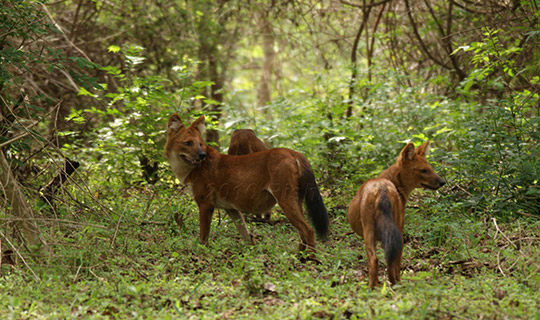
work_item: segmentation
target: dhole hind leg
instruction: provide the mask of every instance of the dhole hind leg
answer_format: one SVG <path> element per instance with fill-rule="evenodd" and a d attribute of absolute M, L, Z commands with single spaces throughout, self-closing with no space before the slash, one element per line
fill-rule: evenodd
<path fill-rule="evenodd" d="M 254 244 L 254 242 L 252 236 L 249 232 L 246 225 L 245 220 L 243 216 L 240 212 L 236 210 L 228 209 L 226 211 L 228 215 L 233 221 L 238 231 L 244 240 L 245 241 L 249 243 Z"/>
<path fill-rule="evenodd" d="M 378 283 L 378 259 L 376 255 L 376 241 L 375 237 L 374 230 L 369 230 L 369 228 L 364 227 L 364 242 L 368 261 L 369 277 L 369 286 L 373 289 Z"/>
<path fill-rule="evenodd" d="M 278 200 L 278 204 L 282 209 L 288 219 L 297 229 L 301 238 L 301 242 L 299 246 L 299 250 L 303 252 L 307 248 L 311 250 L 315 250 L 315 245 L 314 232 L 305 219 L 303 213 L 302 205 L 298 200 L 293 197 L 289 197 L 282 200 Z"/>

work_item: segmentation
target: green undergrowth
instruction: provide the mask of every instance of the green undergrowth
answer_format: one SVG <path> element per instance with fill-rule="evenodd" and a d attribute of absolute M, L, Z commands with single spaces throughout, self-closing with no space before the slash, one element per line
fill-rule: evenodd
<path fill-rule="evenodd" d="M 2 264 L 0 271 L 0 319 L 50 319 L 67 318 L 102 319 L 361 319 L 431 318 L 442 319 L 538 319 L 540 279 L 540 224 L 537 219 L 524 217 L 504 221 L 462 213 L 458 209 L 437 207 L 437 194 L 418 192 L 408 206 L 406 216 L 402 281 L 391 288 L 384 282 L 372 291 L 367 286 L 367 265 L 362 240 L 350 230 L 345 215 L 351 195 L 325 198 L 331 217 L 331 233 L 327 242 L 318 242 L 317 262 L 308 260 L 297 251 L 299 236 L 276 207 L 273 211 L 272 224 L 249 221 L 249 227 L 256 237 L 256 245 L 251 246 L 244 243 L 227 217 L 216 212 L 208 246 L 199 244 L 196 206 L 181 189 L 150 190 L 127 190 L 122 197 L 100 199 L 109 210 L 86 219 L 71 215 L 63 220 L 79 222 L 59 227 L 57 221 L 48 226 L 50 251 L 38 256 L 25 256 L 28 268 L 20 261 L 15 265 Z M 380 268 L 380 280 L 386 280 L 386 269 Z"/>

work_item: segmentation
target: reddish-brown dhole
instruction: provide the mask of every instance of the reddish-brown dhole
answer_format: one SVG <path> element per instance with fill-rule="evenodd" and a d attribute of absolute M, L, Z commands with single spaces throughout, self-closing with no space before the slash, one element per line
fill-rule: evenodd
<path fill-rule="evenodd" d="M 223 208 L 234 222 L 243 239 L 252 243 L 253 239 L 247 229 L 242 213 L 265 213 L 278 203 L 289 221 L 297 228 L 301 239 L 300 250 L 315 248 L 314 232 L 304 217 L 302 202 L 306 202 L 306 207 L 316 232 L 323 239 L 328 231 L 329 221 L 327 212 L 308 161 L 303 155 L 290 149 L 278 148 L 239 156 L 225 155 L 206 145 L 202 137 L 205 130 L 205 120 L 203 115 L 186 128 L 179 115 L 173 113 L 168 122 L 165 155 L 169 162 L 173 171 L 180 181 L 188 186 L 199 209 L 200 239 L 201 243 L 207 243 L 214 208 Z"/>
<path fill-rule="evenodd" d="M 268 150 L 270 148 L 255 135 L 254 131 L 250 129 L 238 129 L 233 132 L 231 137 L 228 152 L 229 155 L 244 155 L 260 151 Z M 271 221 L 271 211 L 268 211 L 263 214 L 257 214 L 257 219 L 267 222 Z"/>
<path fill-rule="evenodd" d="M 429 141 L 415 149 L 413 143 L 407 144 L 401 152 L 395 163 L 381 173 L 377 178 L 368 180 L 358 190 L 348 208 L 347 218 L 354 232 L 363 237 L 367 256 L 369 271 L 369 285 L 372 289 L 378 282 L 378 260 L 376 254 L 376 241 L 379 240 L 384 248 L 389 280 L 393 284 L 400 280 L 401 259 L 403 244 L 402 234 L 404 223 L 405 206 L 410 193 L 414 188 L 422 188 L 436 190 L 445 184 L 444 180 L 436 174 L 431 165 L 427 161 L 425 157 Z"/>

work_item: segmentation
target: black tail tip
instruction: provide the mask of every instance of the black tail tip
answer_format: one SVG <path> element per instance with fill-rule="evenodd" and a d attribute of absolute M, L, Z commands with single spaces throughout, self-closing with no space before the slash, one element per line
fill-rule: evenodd
<path fill-rule="evenodd" d="M 316 232 L 316 234 L 319 240 L 326 241 L 328 240 L 329 228 L 329 223 L 328 216 L 326 215 L 320 215 L 317 220 L 313 219 L 312 218 L 312 222 Z"/>

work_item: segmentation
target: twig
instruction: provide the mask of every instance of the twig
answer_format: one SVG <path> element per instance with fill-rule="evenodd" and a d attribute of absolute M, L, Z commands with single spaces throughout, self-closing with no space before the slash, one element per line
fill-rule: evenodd
<path fill-rule="evenodd" d="M 72 87 L 72 88 L 74 91 L 75 92 L 79 92 L 80 90 L 79 88 L 73 79 L 65 70 L 59 69 L 60 72 L 65 75 L 65 76 Z"/>
<path fill-rule="evenodd" d="M 176 196 L 177 195 L 171 195 L 168 200 L 159 208 L 148 218 L 148 221 L 152 220 L 155 216 L 157 213 L 161 212 L 164 208 L 169 207 L 169 206 L 172 201 Z"/>
<path fill-rule="evenodd" d="M 103 278 L 98 276 L 93 272 L 91 268 L 89 268 L 88 271 L 100 281 L 101 281 L 105 280 Z"/>
<path fill-rule="evenodd" d="M 0 148 L 1 148 L 14 142 L 27 136 L 32 133 L 29 131 L 28 131 L 24 133 L 11 139 L 0 144 Z M 38 123 L 37 121 L 36 124 Z"/>
<path fill-rule="evenodd" d="M 501 252 L 499 249 L 497 256 L 497 266 L 499 270 L 504 277 L 506 277 L 505 273 L 504 272 L 501 267 L 500 262 L 500 252 Z"/>
<path fill-rule="evenodd" d="M 522 256 L 520 255 L 519 255 L 515 262 L 507 269 L 512 270 L 517 263 L 519 262 Z"/>
<path fill-rule="evenodd" d="M 85 57 L 88 61 L 92 62 L 92 60 L 86 55 L 84 51 L 77 47 L 68 37 L 65 33 L 61 26 L 56 22 L 45 4 L 42 4 L 42 7 L 45 12 L 51 21 L 58 30 L 63 36 L 66 41 L 74 48 Z"/>
<path fill-rule="evenodd" d="M 472 194 L 460 185 L 458 184 L 454 186 L 456 187 L 468 195 L 471 196 Z"/>
<path fill-rule="evenodd" d="M 119 228 L 119 226 L 124 215 L 126 211 L 126 207 L 118 220 L 113 237 L 111 241 L 110 248 L 110 250 L 112 250 L 114 245 L 115 239 L 116 239 Z"/>
<path fill-rule="evenodd" d="M 381 1 L 368 4 L 359 4 L 344 0 L 340 0 L 340 1 L 342 4 L 351 6 L 364 9 L 373 7 L 385 4 L 391 1 L 392 0 L 381 0 Z"/>
<path fill-rule="evenodd" d="M 27 126 L 25 126 L 17 119 L 17 115 L 14 113 L 12 109 L 8 107 L 8 109 L 11 114 L 26 132 L 18 136 L 11 139 L 0 144 L 0 148 L 33 133 L 29 130 L 41 122 L 35 121 L 31 124 Z M 60 106 L 63 101 L 61 101 L 55 105 L 44 117 L 46 117 L 49 115 Z M 7 102 L 4 98 L 0 96 L 1 101 L 7 106 L 9 106 Z"/>
<path fill-rule="evenodd" d="M 495 218 L 492 218 L 492 220 L 495 226 L 497 231 L 511 244 L 512 244 L 512 247 L 513 245 L 515 249 L 518 249 L 517 245 L 516 245 L 501 231 L 498 226 Z"/>
<path fill-rule="evenodd" d="M 142 226 L 147 225 L 159 225 L 159 226 L 163 225 L 167 225 L 167 222 L 161 221 L 142 221 L 138 224 Z"/>
<path fill-rule="evenodd" d="M 532 217 L 538 219 L 540 219 L 540 216 L 524 212 L 518 211 L 517 212 L 517 213 L 525 216 Z"/>
<path fill-rule="evenodd" d="M 0 229 L 0 236 L 5 239 L 7 243 L 11 246 L 14 251 L 19 257 L 24 264 L 30 271 L 35 278 L 37 280 L 41 280 L 28 264 L 24 258 L 17 249 L 11 242 L 4 234 Z"/>
<path fill-rule="evenodd" d="M 82 266 L 82 263 L 81 263 L 78 268 L 77 270 L 74 278 L 73 283 L 76 283 L 76 281 L 78 277 L 78 275 Z"/>
<path fill-rule="evenodd" d="M 49 218 L 0 218 L 0 221 L 47 221 L 63 223 L 70 224 L 80 225 L 90 227 L 105 229 L 107 230 L 108 228 L 104 226 L 82 222 L 75 221 L 63 219 Z"/>
<path fill-rule="evenodd" d="M 152 192 L 151 198 L 148 201 L 144 212 L 142 217 L 144 218 L 142 219 L 145 219 L 147 215 L 151 204 L 155 196 L 155 192 Z"/>
<path fill-rule="evenodd" d="M 138 268 L 140 264 L 134 259 L 128 256 L 127 255 L 127 259 L 133 262 L 134 266 L 137 266 L 134 269 L 139 275 L 145 279 L 145 280 L 150 281 L 150 280 L 147 275 L 143 273 L 143 272 L 138 269 L 140 268 Z"/>

